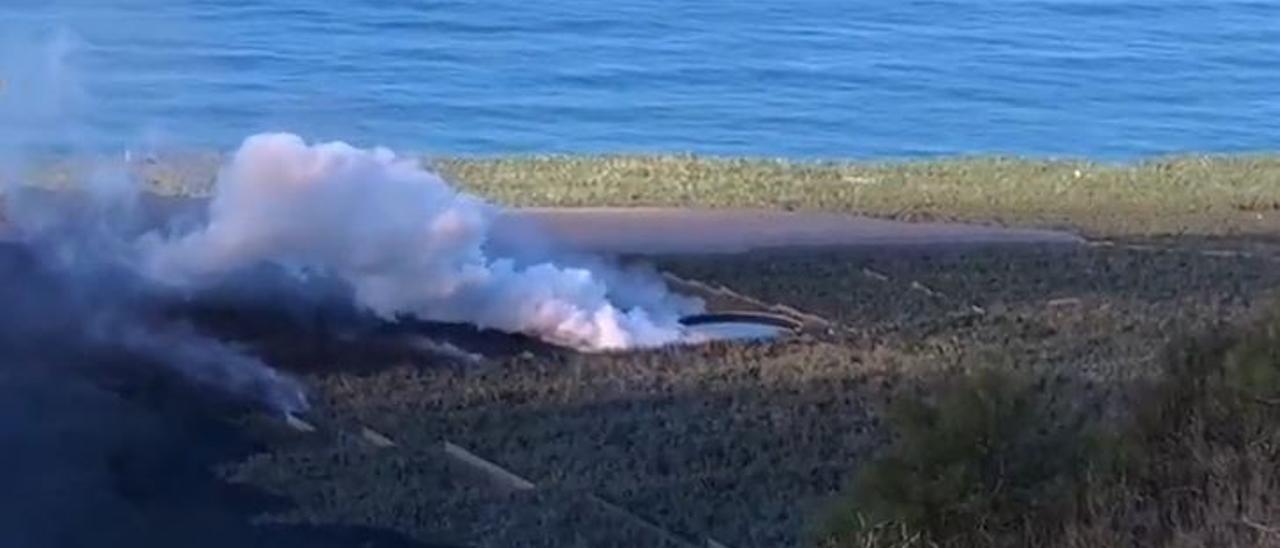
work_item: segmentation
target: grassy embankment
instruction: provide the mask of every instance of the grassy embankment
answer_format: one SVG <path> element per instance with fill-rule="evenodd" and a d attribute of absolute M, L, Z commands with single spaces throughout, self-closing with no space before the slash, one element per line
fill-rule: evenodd
<path fill-rule="evenodd" d="M 810 162 L 682 156 L 561 156 L 493 158 L 443 158 L 426 161 L 458 184 L 505 204 L 523 206 L 679 206 L 777 208 L 857 213 L 892 218 L 958 220 L 1045 227 L 1073 227 L 1091 236 L 1199 236 L 1270 235 L 1280 230 L 1280 156 L 1274 155 L 1176 157 L 1121 164 L 983 157 L 893 162 Z M 220 158 L 212 154 L 186 154 L 138 166 L 160 191 L 168 193 L 206 193 Z M 66 180 L 77 169 L 64 162 L 58 168 L 44 170 L 44 180 Z"/>
<path fill-rule="evenodd" d="M 725 159 L 679 156 L 536 157 L 501 159 L 449 159 L 433 162 L 441 171 L 473 190 L 507 204 L 554 206 L 635 206 L 644 205 L 778 208 L 849 212 L 904 219 L 947 219 L 1048 227 L 1073 227 L 1094 236 L 1198 235 L 1203 236 L 1272 234 L 1280 227 L 1280 155 L 1182 157 L 1114 165 L 1085 162 L 990 158 L 972 158 L 876 163 L 810 163 L 755 159 Z"/>

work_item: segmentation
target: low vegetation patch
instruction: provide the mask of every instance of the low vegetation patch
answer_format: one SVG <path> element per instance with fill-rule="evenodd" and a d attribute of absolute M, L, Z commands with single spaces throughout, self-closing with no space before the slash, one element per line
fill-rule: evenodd
<path fill-rule="evenodd" d="M 851 496 L 842 497 L 828 518 L 824 535 L 827 544 L 866 546 L 911 544 L 982 545 L 1008 531 L 1023 531 L 1025 522 L 1041 522 L 1072 511 L 1076 487 L 1087 456 L 1081 437 L 1080 415 L 1068 415 L 1054 406 L 1045 382 L 1033 383 L 1007 369 L 989 369 L 950 380 L 947 388 L 930 401 L 922 397 L 901 399 L 891 409 L 888 419 L 899 437 L 880 457 L 862 468 L 853 483 Z"/>
<path fill-rule="evenodd" d="M 1280 313 L 1246 327 L 1192 338 L 1168 350 L 1160 376 L 1131 389 L 1123 402 L 1090 399 L 1075 382 L 1047 380 L 1009 367 L 968 373 L 896 405 L 887 418 L 896 440 L 857 473 L 847 490 L 834 502 L 818 528 L 817 544 L 828 547 L 985 546 L 1253 546 L 1280 543 L 1280 471 Z M 1093 412 L 1115 405 L 1117 413 Z"/>

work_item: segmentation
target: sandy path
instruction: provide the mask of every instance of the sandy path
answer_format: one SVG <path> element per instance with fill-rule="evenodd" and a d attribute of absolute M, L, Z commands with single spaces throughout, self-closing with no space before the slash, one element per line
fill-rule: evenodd
<path fill-rule="evenodd" d="M 999 243 L 1081 243 L 1080 236 L 1065 232 L 952 223 L 914 223 L 826 213 L 802 213 L 762 210 L 708 210 L 673 208 L 529 208 L 509 211 L 501 217 L 494 228 L 494 237 L 500 240 L 519 239 L 534 226 L 550 240 L 581 250 L 610 253 L 648 254 L 731 253 L 767 248 L 837 246 L 957 245 Z"/>
<path fill-rule="evenodd" d="M 536 243 L 598 253 L 657 254 L 729 253 L 768 248 L 829 246 L 857 246 L 954 245 L 998 243 L 1082 243 L 1081 237 L 1065 232 L 953 223 L 916 223 L 830 213 L 730 209 L 661 208 L 522 208 L 507 210 L 499 216 L 491 234 L 500 249 Z M 144 196 L 139 211 L 145 225 L 159 225 L 176 218 L 201 218 L 207 205 L 207 199 Z M 78 203 L 64 201 L 65 194 L 36 192 L 25 198 L 38 207 L 61 201 L 60 212 L 76 216 Z M 0 234 L 5 233 L 5 223 L 0 218 Z"/>

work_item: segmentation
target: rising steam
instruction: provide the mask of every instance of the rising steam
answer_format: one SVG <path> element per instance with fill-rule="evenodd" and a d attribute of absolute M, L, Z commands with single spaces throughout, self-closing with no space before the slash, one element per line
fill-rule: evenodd
<path fill-rule="evenodd" d="M 677 319 L 700 305 L 648 284 L 644 291 L 628 291 L 637 284 L 605 284 L 617 275 L 544 257 L 535 261 L 489 256 L 489 229 L 498 210 L 479 198 L 459 192 L 412 160 L 401 158 L 386 149 L 361 150 L 340 142 L 310 145 L 292 134 L 264 134 L 248 138 L 219 176 L 205 226 L 174 238 L 154 234 L 140 242 L 143 272 L 152 279 L 176 286 L 199 287 L 236 271 L 265 262 L 336 276 L 350 285 L 359 304 L 386 318 L 408 315 L 427 320 L 470 323 L 487 328 L 524 333 L 587 351 L 658 346 L 680 341 L 685 334 Z"/>

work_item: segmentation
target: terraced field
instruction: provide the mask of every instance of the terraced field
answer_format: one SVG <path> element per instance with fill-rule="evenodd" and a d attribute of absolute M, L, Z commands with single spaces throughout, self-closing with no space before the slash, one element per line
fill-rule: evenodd
<path fill-rule="evenodd" d="M 1105 406 L 1122 380 L 1140 377 L 1168 337 L 1248 315 L 1280 281 L 1280 271 L 1264 249 L 1252 254 L 1223 253 L 1219 242 L 1136 249 L 1119 246 L 1010 246 L 957 249 L 829 250 L 659 259 L 663 270 L 828 318 L 833 324 L 802 337 L 768 343 L 724 344 L 609 355 L 517 355 L 467 367 L 414 365 L 367 372 L 314 375 L 323 404 L 316 420 L 330 431 L 324 443 L 277 440 L 272 451 L 227 469 L 235 479 L 287 495 L 300 507 L 271 519 L 382 526 L 426 540 L 481 546 L 568 546 L 705 545 L 709 539 L 731 547 L 802 546 L 816 510 L 887 437 L 878 417 L 885 403 L 958 368 L 1000 360 L 1012 367 L 1043 368 L 1083 387 L 1086 403 Z M 446 439 L 534 484 L 533 490 L 512 487 L 461 467 L 440 449 Z M 367 426 L 395 444 L 389 446 L 361 433 Z"/>

